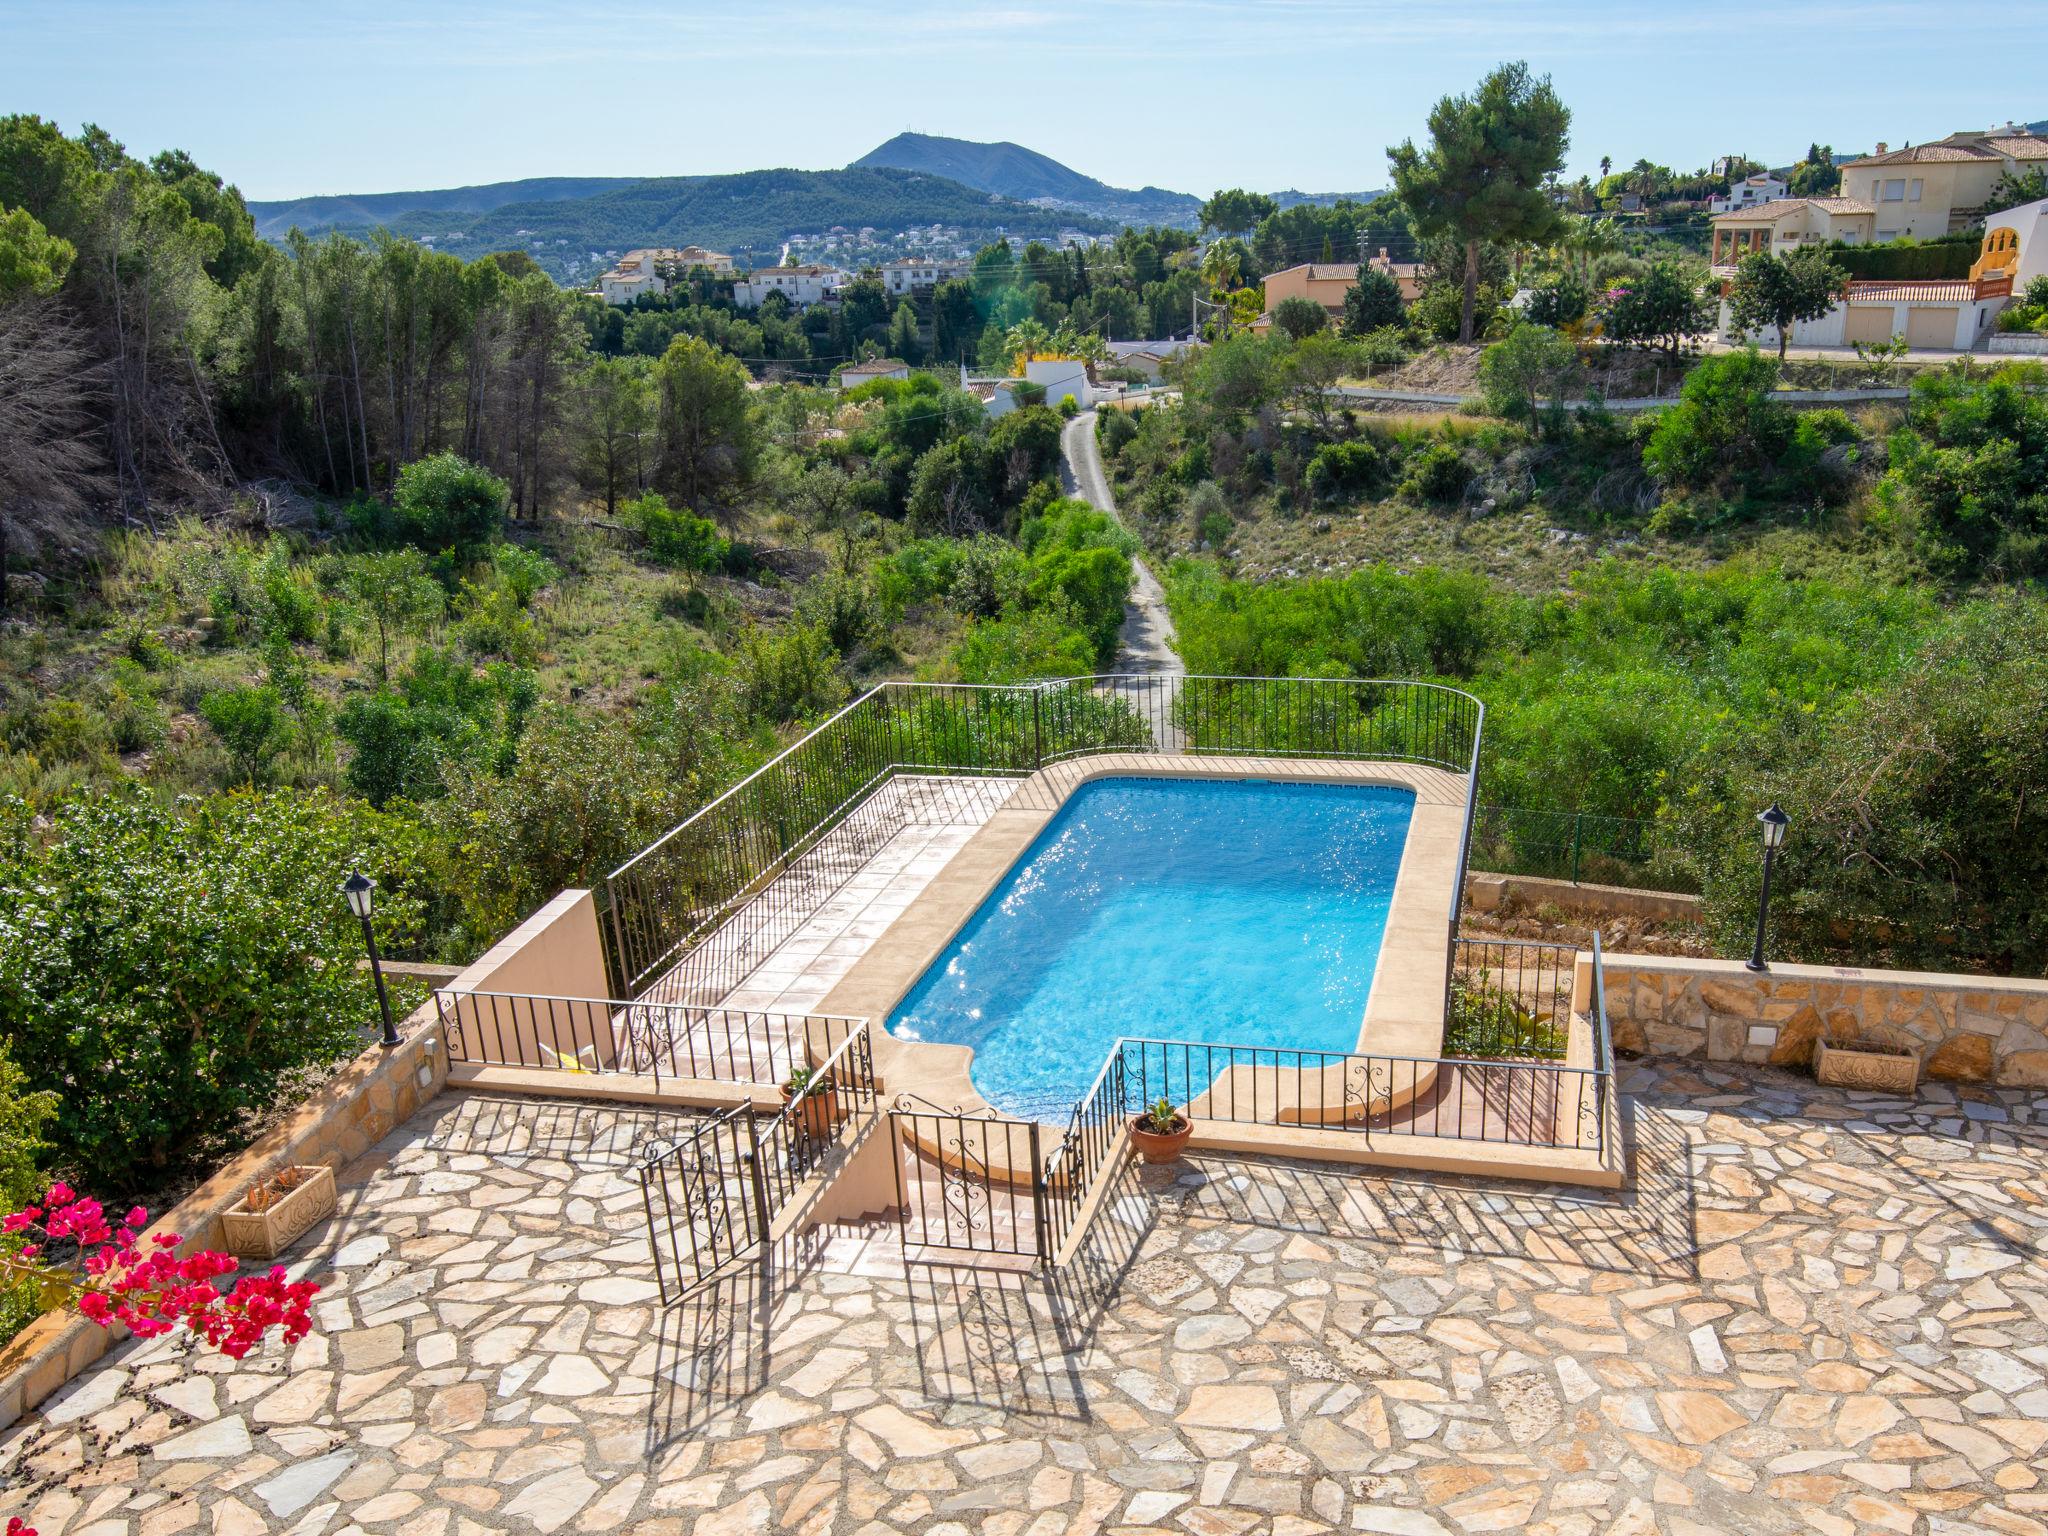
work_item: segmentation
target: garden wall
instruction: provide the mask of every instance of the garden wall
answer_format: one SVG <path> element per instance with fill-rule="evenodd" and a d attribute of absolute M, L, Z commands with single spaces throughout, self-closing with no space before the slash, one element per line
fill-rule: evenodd
<path fill-rule="evenodd" d="M 1810 1064 L 1816 1040 L 1872 1040 L 1910 1049 L 1921 1058 L 1923 1076 L 1939 1080 L 2030 1087 L 2048 1086 L 2048 981 L 1780 964 L 1758 975 L 1736 961 L 1614 954 L 1604 957 L 1605 999 L 1615 1048 L 1648 1054 L 1790 1066 Z"/>

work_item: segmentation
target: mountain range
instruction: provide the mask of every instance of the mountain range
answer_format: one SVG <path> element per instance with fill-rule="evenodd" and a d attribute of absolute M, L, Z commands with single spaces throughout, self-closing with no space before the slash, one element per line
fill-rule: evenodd
<path fill-rule="evenodd" d="M 885 236 L 937 225 L 959 230 L 961 244 L 978 245 L 1003 233 L 1044 239 L 1069 228 L 1102 235 L 1128 225 L 1197 226 L 1202 198 L 1156 187 L 1116 188 L 1023 146 L 904 133 L 838 171 L 762 170 L 729 175 L 638 178 L 569 177 L 539 178 L 435 190 L 308 197 L 249 203 L 260 236 L 277 241 L 294 227 L 310 235 L 384 229 L 466 255 L 513 248 L 526 250 L 555 277 L 590 279 L 590 253 L 646 246 L 696 244 L 730 252 L 740 262 L 771 262 L 791 235 L 871 227 Z M 1283 208 L 1300 202 L 1330 203 L 1345 195 L 1367 202 L 1377 193 L 1307 194 L 1290 190 L 1272 195 Z"/>

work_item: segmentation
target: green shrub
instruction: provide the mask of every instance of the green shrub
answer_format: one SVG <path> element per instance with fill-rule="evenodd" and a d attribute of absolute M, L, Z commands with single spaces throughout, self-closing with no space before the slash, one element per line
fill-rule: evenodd
<path fill-rule="evenodd" d="M 1130 411 L 1106 409 L 1098 413 L 1096 428 L 1098 440 L 1105 455 L 1113 460 L 1138 434 L 1138 427 Z"/>
<path fill-rule="evenodd" d="M 1007 684 L 1042 678 L 1090 675 L 1095 670 L 1096 647 L 1093 641 L 1052 611 L 1042 608 L 1029 611 L 1011 611 L 998 618 L 975 621 L 952 652 L 952 671 L 960 681 L 985 684 Z"/>
<path fill-rule="evenodd" d="M 497 576 L 521 608 L 529 606 L 540 591 L 557 583 L 561 575 L 559 567 L 543 553 L 510 542 L 497 545 L 491 552 L 492 567 Z"/>
<path fill-rule="evenodd" d="M 830 714 L 845 701 L 848 689 L 839 667 L 840 658 L 821 626 L 794 624 L 778 632 L 752 627 L 742 641 L 739 658 L 744 700 L 752 712 L 780 725 Z"/>
<path fill-rule="evenodd" d="M 1591 309 L 1592 296 L 1589 289 L 1575 274 L 1563 271 L 1537 284 L 1532 291 L 1524 313 L 1526 319 L 1536 325 L 1558 329 L 1571 325 L 1585 318 Z"/>
<path fill-rule="evenodd" d="M 428 552 L 452 551 L 462 560 L 472 557 L 500 539 L 509 506 L 509 490 L 503 481 L 489 471 L 452 453 L 441 453 L 408 464 L 399 471 L 392 505 L 392 526 L 398 538 Z"/>
<path fill-rule="evenodd" d="M 1794 413 L 1772 397 L 1779 377 L 1778 363 L 1752 348 L 1703 359 L 1685 376 L 1678 405 L 1657 413 L 1644 453 L 1645 468 L 1666 484 L 1698 488 L 1710 487 L 1728 474 L 1750 470 L 1760 461 L 1773 460 L 1790 437 Z"/>
<path fill-rule="evenodd" d="M 1447 503 L 1460 499 L 1471 481 L 1473 472 L 1455 443 L 1440 438 L 1433 441 L 1407 461 L 1407 470 L 1400 487 L 1402 494 L 1411 498 L 1436 503 Z"/>
<path fill-rule="evenodd" d="M 1188 498 L 1186 513 L 1198 539 L 1212 548 L 1221 549 L 1231 538 L 1234 528 L 1227 497 L 1220 486 L 1211 481 L 1197 486 Z"/>
<path fill-rule="evenodd" d="M 1273 311 L 1273 324 L 1276 330 L 1297 341 L 1326 330 L 1329 324 L 1329 315 L 1321 305 L 1303 297 L 1292 297 L 1281 300 Z"/>
<path fill-rule="evenodd" d="M 646 542 L 649 556 L 660 565 L 706 573 L 718 569 L 729 557 L 733 548 L 711 519 L 696 516 L 685 510 L 672 509 L 663 497 L 651 493 L 625 504 L 621 512 L 626 522 L 639 531 Z"/>
<path fill-rule="evenodd" d="M 12 1213 L 41 1193 L 46 1182 L 38 1166 L 49 1145 L 45 1135 L 61 1101 L 56 1091 L 32 1089 L 21 1067 L 12 1059 L 8 1039 L 0 1036 L 0 1208 Z M 5 1323 L 0 1323 L 0 1339 L 6 1335 Z"/>
<path fill-rule="evenodd" d="M 1343 329 L 1350 337 L 1361 338 L 1387 329 L 1400 327 L 1405 317 L 1405 307 L 1398 280 L 1388 273 L 1367 265 L 1359 271 L 1356 283 L 1345 294 Z"/>
<path fill-rule="evenodd" d="M 458 926 L 450 941 L 474 949 L 491 942 L 565 887 L 590 885 L 721 789 L 741 768 L 730 757 L 730 742 L 741 730 L 725 690 L 695 686 L 680 695 L 657 689 L 629 715 L 590 716 L 556 704 L 537 709 L 521 740 L 517 762 L 501 768 L 476 760 L 448 764 L 445 796 L 424 808 L 426 822 L 436 837 L 436 881 L 455 905 Z"/>
<path fill-rule="evenodd" d="M 277 691 L 267 685 L 223 690 L 208 694 L 201 703 L 200 712 L 228 752 L 238 779 L 250 785 L 268 779 L 271 764 L 290 746 L 291 729 Z"/>
<path fill-rule="evenodd" d="M 1305 482 L 1310 496 L 1318 502 L 1374 494 L 1382 488 L 1393 466 L 1393 459 L 1374 442 L 1362 438 L 1345 442 L 1326 444 L 1317 450 L 1306 469 Z"/>
<path fill-rule="evenodd" d="M 61 1093 L 50 1137 L 58 1166 L 85 1169 L 108 1195 L 128 1194 L 189 1168 L 206 1168 L 248 1135 L 249 1116 L 271 1104 L 294 1073 L 333 1062 L 358 1050 L 377 1011 L 369 976 L 356 968 L 362 936 L 338 889 L 341 876 L 358 867 L 381 884 L 377 919 L 387 953 L 406 954 L 417 936 L 420 909 L 406 876 L 424 865 L 418 834 L 398 822 L 319 793 L 233 794 L 174 805 L 139 795 L 84 793 L 58 804 L 45 835 L 0 836 L 0 1030 L 34 1089 Z M 24 827 L 28 808 L 17 803 L 0 812 Z"/>

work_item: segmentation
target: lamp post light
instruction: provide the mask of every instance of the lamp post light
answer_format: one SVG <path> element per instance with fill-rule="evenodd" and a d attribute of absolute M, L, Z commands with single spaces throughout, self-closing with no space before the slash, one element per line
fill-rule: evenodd
<path fill-rule="evenodd" d="M 1745 966 L 1753 973 L 1767 970 L 1764 951 L 1773 862 L 1778 849 L 1783 845 L 1789 823 L 1789 816 L 1774 802 L 1756 818 L 1762 829 L 1764 855 L 1757 921 L 1752 954 Z"/>
<path fill-rule="evenodd" d="M 354 872 L 344 884 L 343 890 L 351 910 L 361 922 L 378 998 L 382 1020 L 381 1045 L 388 1049 L 402 1044 L 393 1020 L 381 966 L 381 958 L 374 936 L 371 918 L 374 901 L 375 883 L 358 872 Z"/>

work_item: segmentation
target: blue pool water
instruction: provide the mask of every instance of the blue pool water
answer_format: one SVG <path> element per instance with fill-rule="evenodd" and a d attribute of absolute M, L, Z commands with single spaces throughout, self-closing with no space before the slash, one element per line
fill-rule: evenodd
<path fill-rule="evenodd" d="M 1127 1036 L 1341 1051 L 1355 1049 L 1415 797 L 1405 789 L 1274 782 L 1111 778 L 1090 782 L 1076 792 L 900 1003 L 888 1024 L 898 1038 L 972 1046 L 974 1086 L 992 1104 L 1015 1113 L 1044 1115 L 1070 1107 L 1089 1088 L 1113 1040 Z"/>

